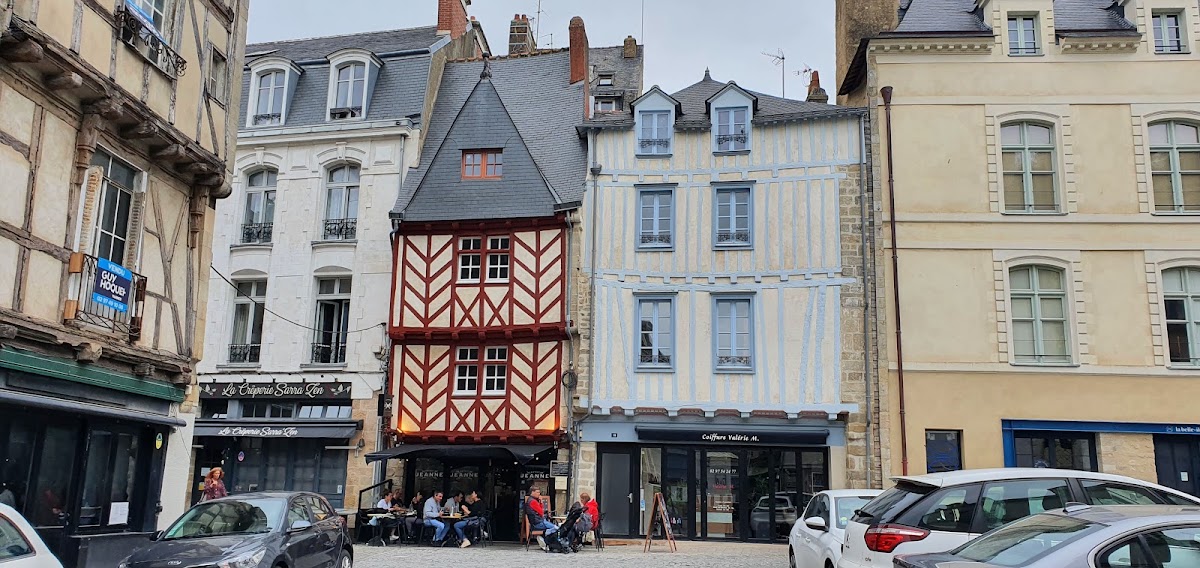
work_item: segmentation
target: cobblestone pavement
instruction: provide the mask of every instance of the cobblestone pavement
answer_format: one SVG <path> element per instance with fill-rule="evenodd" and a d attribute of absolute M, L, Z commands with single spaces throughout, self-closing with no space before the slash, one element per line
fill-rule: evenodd
<path fill-rule="evenodd" d="M 598 552 L 588 547 L 576 554 L 547 554 L 532 546 L 527 553 L 522 546 L 510 544 L 496 544 L 487 548 L 475 546 L 465 549 L 434 549 L 427 547 L 370 547 L 359 545 L 355 547 L 355 568 L 406 568 L 411 566 L 461 568 L 480 566 L 490 568 L 549 568 L 558 567 L 581 568 L 645 567 L 682 568 L 787 568 L 787 547 L 782 545 L 682 541 L 678 543 L 678 553 L 669 553 L 665 543 L 655 542 L 651 553 L 643 553 L 641 544 L 617 545 L 611 542 L 603 551 Z"/>

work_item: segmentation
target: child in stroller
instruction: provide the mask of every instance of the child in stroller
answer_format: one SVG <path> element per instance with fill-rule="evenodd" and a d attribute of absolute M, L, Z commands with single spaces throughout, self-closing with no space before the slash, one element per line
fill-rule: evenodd
<path fill-rule="evenodd" d="M 575 502 L 570 508 L 566 518 L 555 533 L 546 541 L 549 552 L 559 552 L 565 554 L 579 551 L 582 545 L 582 538 L 585 531 L 578 527 L 578 523 L 585 510 L 579 502 Z"/>

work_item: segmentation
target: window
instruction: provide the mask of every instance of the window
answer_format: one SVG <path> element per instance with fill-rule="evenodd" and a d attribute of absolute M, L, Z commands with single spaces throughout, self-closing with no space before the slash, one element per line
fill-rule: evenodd
<path fill-rule="evenodd" d="M 262 340 L 262 331 L 265 307 L 267 280 L 236 282 L 237 291 L 232 336 L 229 348 L 228 362 L 233 364 L 244 363 L 259 363 Z"/>
<path fill-rule="evenodd" d="M 1186 47 L 1183 37 L 1182 12 L 1154 12 L 1152 18 L 1152 24 L 1154 32 L 1155 53 L 1186 53 Z"/>
<path fill-rule="evenodd" d="M 255 401 L 243 401 L 241 404 L 241 418 L 293 418 L 296 413 L 295 403 L 287 402 Z"/>
<path fill-rule="evenodd" d="M 987 484 L 983 490 L 981 511 L 983 527 L 981 532 L 985 532 L 1015 520 L 1052 509 L 1060 508 L 1070 501 L 1070 492 L 1065 479 L 1037 479 L 1035 480 L 1015 480 Z"/>
<path fill-rule="evenodd" d="M 668 298 L 643 298 L 638 300 L 638 319 L 640 327 L 638 343 L 639 348 L 638 367 L 645 368 L 671 369 L 673 361 L 673 301 Z"/>
<path fill-rule="evenodd" d="M 1040 49 L 1038 44 L 1037 23 L 1037 16 L 1008 16 L 1009 56 L 1032 55 L 1040 55 Z"/>
<path fill-rule="evenodd" d="M 455 394 L 464 394 L 475 395 L 478 389 L 479 365 L 479 348 L 473 347 L 459 347 L 457 351 L 455 377 Z"/>
<path fill-rule="evenodd" d="M 503 155 L 501 150 L 477 150 L 473 151 L 464 151 L 462 155 L 462 178 L 467 179 L 497 179 L 502 177 L 503 169 Z"/>
<path fill-rule="evenodd" d="M 1090 503 L 1094 505 L 1153 505 L 1162 503 L 1151 490 L 1147 488 L 1123 483 L 1085 479 L 1079 480 Z"/>
<path fill-rule="evenodd" d="M 133 213 L 135 190 L 140 172 L 128 164 L 101 150 L 96 150 L 91 164 L 101 166 L 105 171 L 97 205 L 96 224 L 90 230 L 94 231 L 92 242 L 94 256 L 109 260 L 117 264 L 125 264 L 127 257 L 127 248 L 130 240 L 136 236 L 132 234 L 135 229 L 131 224 L 131 217 Z"/>
<path fill-rule="evenodd" d="M 279 125 L 283 124 L 283 105 L 285 97 L 286 81 L 286 73 L 281 70 L 273 70 L 264 72 L 258 76 L 256 94 L 256 107 L 250 123 L 254 126 Z"/>
<path fill-rule="evenodd" d="M 1055 162 L 1055 145 L 1052 128 L 1046 125 L 1028 122 L 1018 122 L 1002 125 L 1001 131 L 1005 211 L 1030 213 L 1057 212 Z"/>
<path fill-rule="evenodd" d="M 1151 165 L 1155 206 L 1156 212 L 1200 212 L 1200 125 L 1174 121 L 1166 121 L 1150 124 Z"/>
<path fill-rule="evenodd" d="M 227 58 L 219 51 L 214 46 L 211 50 L 211 61 L 209 70 L 208 95 L 223 104 L 227 101 Z"/>
<path fill-rule="evenodd" d="M 273 220 L 276 198 L 277 172 L 273 170 L 261 170 L 250 175 L 247 180 L 246 203 L 242 237 L 242 243 L 271 243 L 273 230 Z"/>
<path fill-rule="evenodd" d="M 310 522 L 309 513 L 302 498 L 298 498 L 291 501 L 289 506 L 286 523 L 286 527 L 290 528 L 298 521 Z"/>
<path fill-rule="evenodd" d="M 598 80 L 598 86 L 607 86 L 609 87 L 614 86 L 614 74 L 610 73 L 600 73 Z"/>
<path fill-rule="evenodd" d="M 303 419 L 347 419 L 351 417 L 351 406 L 340 406 L 300 405 L 297 413 L 297 417 Z"/>
<path fill-rule="evenodd" d="M 638 249 L 668 249 L 672 248 L 673 214 L 673 191 L 669 190 L 640 190 L 639 195 L 640 209 L 638 233 Z"/>
<path fill-rule="evenodd" d="M 672 136 L 669 127 L 670 111 L 643 111 L 639 113 L 640 127 L 638 147 L 638 154 L 656 154 L 665 155 L 671 153 Z"/>
<path fill-rule="evenodd" d="M 126 4 L 134 7 L 150 20 L 156 30 L 161 33 L 165 32 L 166 16 L 165 18 L 166 4 L 167 0 L 127 0 Z"/>
<path fill-rule="evenodd" d="M 508 353 L 508 347 L 488 347 L 486 350 L 486 356 L 483 394 L 487 395 L 492 394 L 503 394 L 506 388 Z"/>
<path fill-rule="evenodd" d="M 1064 270 L 1046 266 L 1024 266 L 1010 269 L 1012 343 L 1014 347 L 1015 361 L 1019 363 L 1062 364 L 1071 362 L 1071 355 L 1067 341 L 1067 303 Z"/>
<path fill-rule="evenodd" d="M 0 563 L 15 558 L 33 555 L 34 551 L 31 545 L 24 537 L 18 528 L 6 517 L 0 516 Z"/>
<path fill-rule="evenodd" d="M 966 533 L 970 531 L 978 490 L 977 485 L 944 489 L 923 499 L 913 507 L 913 513 L 917 514 L 916 526 L 928 530 Z"/>
<path fill-rule="evenodd" d="M 330 119 L 341 119 L 361 117 L 363 114 L 366 77 L 366 65 L 362 63 L 348 63 L 337 69 L 334 101 L 330 113 Z"/>
<path fill-rule="evenodd" d="M 136 497 L 134 484 L 138 473 L 138 438 L 131 433 L 92 430 L 89 437 L 78 521 L 78 526 L 122 526 L 136 523 L 137 519 L 130 518 L 138 513 L 131 505 L 131 501 Z"/>
<path fill-rule="evenodd" d="M 749 149 L 749 138 L 747 130 L 747 121 L 748 109 L 744 107 L 738 108 L 724 108 L 716 110 L 717 120 L 717 130 L 715 139 L 717 151 L 721 152 L 740 151 Z"/>
<path fill-rule="evenodd" d="M 510 241 L 509 237 L 489 237 L 488 242 L 488 267 L 487 282 L 507 282 L 509 278 L 509 271 L 510 255 L 509 253 Z"/>
<path fill-rule="evenodd" d="M 480 281 L 481 267 L 481 257 L 482 239 L 477 237 L 472 238 L 464 238 L 460 240 L 459 257 L 459 272 L 458 281 L 465 283 L 476 283 Z"/>
<path fill-rule="evenodd" d="M 1200 365 L 1200 268 L 1188 267 L 1171 269 L 1163 271 L 1163 288 L 1170 362 L 1174 365 Z"/>
<path fill-rule="evenodd" d="M 596 97 L 594 103 L 594 108 L 595 112 L 613 112 L 618 110 L 617 99 L 609 97 Z"/>
<path fill-rule="evenodd" d="M 312 362 L 319 364 L 345 364 L 351 285 L 351 277 L 343 278 L 323 278 L 317 280 L 316 322 L 315 326 L 316 330 L 314 342 L 312 346 Z"/>
<path fill-rule="evenodd" d="M 955 430 L 926 430 L 926 461 L 928 473 L 935 473 L 962 470 L 961 442 L 961 431 Z"/>
<path fill-rule="evenodd" d="M 228 418 L 229 412 L 229 401 L 224 399 L 202 399 L 200 402 L 200 414 L 203 419 L 223 419 Z"/>
<path fill-rule="evenodd" d="M 747 188 L 718 188 L 716 192 L 715 225 L 715 233 L 714 246 L 721 248 L 743 248 L 750 247 L 752 242 L 751 217 L 751 190 Z"/>
<path fill-rule="evenodd" d="M 1200 555 L 1200 526 L 1192 525 L 1159 528 L 1155 530 L 1132 536 L 1128 539 L 1120 542 L 1097 556 L 1097 567 L 1102 568 L 1179 568 L 1195 566 Z"/>
<path fill-rule="evenodd" d="M 1032 432 L 1025 431 L 1013 433 L 1017 467 L 1057 468 L 1090 471 L 1097 471 L 1094 435 L 1089 433 L 1043 432 Z"/>
<path fill-rule="evenodd" d="M 330 169 L 327 179 L 327 205 L 323 236 L 323 240 L 356 240 L 357 218 L 357 212 L 359 196 L 359 168 L 355 165 L 348 164 Z"/>
<path fill-rule="evenodd" d="M 753 352 L 751 309 L 751 300 L 747 298 L 718 298 L 715 302 L 715 313 L 716 369 L 721 370 L 753 370 Z"/>

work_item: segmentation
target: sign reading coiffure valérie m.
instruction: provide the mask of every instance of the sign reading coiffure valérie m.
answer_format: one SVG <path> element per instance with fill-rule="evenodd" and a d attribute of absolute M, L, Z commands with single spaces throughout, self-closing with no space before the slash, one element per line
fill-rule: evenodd
<path fill-rule="evenodd" d="M 347 383 L 288 382 L 272 383 L 245 383 L 207 383 L 200 386 L 200 399 L 253 399 L 257 398 L 278 399 L 342 399 L 347 400 L 351 398 L 351 385 Z"/>

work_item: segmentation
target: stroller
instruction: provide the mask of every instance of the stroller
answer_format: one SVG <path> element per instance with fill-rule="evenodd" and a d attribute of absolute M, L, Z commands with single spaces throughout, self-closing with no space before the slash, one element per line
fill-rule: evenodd
<path fill-rule="evenodd" d="M 577 529 L 576 523 L 583 514 L 583 507 L 579 502 L 575 502 L 571 507 L 565 520 L 558 527 L 557 531 L 545 539 L 549 551 L 566 554 L 579 551 L 582 545 L 583 533 Z"/>

